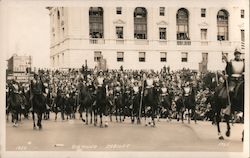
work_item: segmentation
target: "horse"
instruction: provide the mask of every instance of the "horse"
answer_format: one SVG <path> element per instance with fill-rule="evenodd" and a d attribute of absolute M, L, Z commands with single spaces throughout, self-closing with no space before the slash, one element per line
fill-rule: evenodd
<path fill-rule="evenodd" d="M 124 99 L 124 95 L 122 91 L 124 91 L 119 87 L 115 87 L 114 101 L 115 109 L 115 114 L 116 122 L 118 122 L 118 118 L 119 116 L 119 121 L 122 122 L 122 118 L 124 102 L 123 97 Z"/>
<path fill-rule="evenodd" d="M 21 110 L 21 107 L 22 99 L 19 93 L 17 92 L 16 92 L 12 89 L 11 91 L 10 89 L 9 95 L 7 101 L 8 105 L 9 105 L 8 109 L 11 113 L 12 117 L 13 127 L 17 127 L 18 125 L 18 116 Z"/>
<path fill-rule="evenodd" d="M 156 123 L 155 125 L 155 120 L 157 111 L 157 107 L 159 103 L 160 99 L 159 101 L 160 92 L 160 88 L 157 86 L 153 86 L 155 87 L 147 88 L 147 90 L 144 103 L 145 105 L 145 121 L 147 117 L 151 117 L 152 123 L 152 127 L 155 127 Z M 147 126 L 147 121 L 145 125 Z M 148 123 L 151 124 L 151 122 Z"/>
<path fill-rule="evenodd" d="M 96 127 L 97 123 L 97 117 L 99 114 L 100 118 L 100 127 L 103 127 L 103 119 L 102 121 L 103 115 L 107 115 L 107 111 L 106 104 L 107 106 L 106 93 L 106 88 L 104 84 L 103 83 L 100 87 L 99 85 L 96 91 L 95 103 L 94 118 L 94 124 Z M 108 127 L 107 123 L 105 123 L 105 127 Z"/>
<path fill-rule="evenodd" d="M 132 113 L 131 111 L 132 119 L 132 123 L 134 123 L 136 117 L 137 123 L 138 124 L 140 124 L 139 112 L 140 108 L 141 92 L 141 90 L 139 87 L 135 89 L 132 97 L 132 103 L 133 101 L 132 108 Z"/>
<path fill-rule="evenodd" d="M 42 128 L 42 114 L 45 112 L 46 108 L 46 104 L 45 100 L 46 100 L 45 96 L 42 94 L 37 94 L 33 93 L 31 97 L 32 112 L 33 126 L 34 131 L 37 127 L 35 126 L 38 126 L 40 131 Z M 36 124 L 35 113 L 37 116 L 37 122 Z"/>
<path fill-rule="evenodd" d="M 179 121 L 181 117 L 182 123 L 184 123 L 184 116 L 185 108 L 184 104 L 183 99 L 180 95 L 176 95 L 175 98 L 176 109 L 177 115 L 177 121 Z"/>
<path fill-rule="evenodd" d="M 183 102 L 185 110 L 187 110 L 188 120 L 188 122 L 189 124 L 192 116 L 190 115 L 194 115 L 195 122 L 196 124 L 195 109 L 196 104 L 195 99 L 195 91 L 193 87 L 184 87 L 183 90 Z"/>
<path fill-rule="evenodd" d="M 159 110 L 162 116 L 163 114 L 166 118 L 167 119 L 171 120 L 172 106 L 172 99 L 170 95 L 171 94 L 167 94 L 165 95 L 161 95 L 160 105 L 161 109 L 159 109 Z"/>
<path fill-rule="evenodd" d="M 125 92 L 123 96 L 125 97 L 123 97 L 124 103 L 124 105 L 122 110 L 123 114 L 124 118 L 123 116 L 123 121 L 125 120 L 126 116 L 130 117 L 131 121 L 132 124 L 134 122 L 133 111 L 134 111 L 133 106 L 132 92 L 130 88 L 127 87 Z"/>
<path fill-rule="evenodd" d="M 63 110 L 61 108 L 64 103 L 64 99 L 62 95 L 60 90 L 58 91 L 56 96 L 54 96 L 52 106 L 53 111 L 55 114 L 55 122 L 57 120 L 57 116 L 58 112 L 63 112 Z M 62 119 L 64 120 L 63 116 Z"/>
<path fill-rule="evenodd" d="M 238 85 L 234 90 L 233 92 L 229 92 L 228 87 L 228 81 L 226 80 L 223 82 L 219 83 L 219 85 L 215 88 L 214 92 L 215 91 L 212 97 L 211 102 L 212 108 L 215 114 L 215 118 L 217 126 L 217 130 L 218 134 L 220 140 L 224 140 L 224 137 L 221 135 L 220 124 L 222 116 L 222 112 L 223 113 L 225 121 L 227 125 L 227 129 L 226 133 L 225 133 L 227 137 L 229 137 L 231 132 L 230 121 L 231 116 L 235 111 L 239 112 L 243 112 L 243 118 L 244 116 L 244 81 L 241 81 Z M 242 142 L 243 140 L 243 131 L 242 133 Z"/>
<path fill-rule="evenodd" d="M 93 93 L 92 95 L 93 91 L 92 92 L 91 87 L 85 85 L 81 85 L 79 91 L 79 103 L 80 105 L 79 110 L 80 116 L 83 122 L 86 122 L 87 126 L 88 124 L 88 114 L 90 114 L 90 124 L 92 124 L 92 119 L 93 113 L 92 115 L 93 109 L 92 111 L 93 107 L 92 106 L 94 101 L 93 98 Z M 86 111 L 86 120 L 82 118 L 82 115 L 83 111 Z"/>

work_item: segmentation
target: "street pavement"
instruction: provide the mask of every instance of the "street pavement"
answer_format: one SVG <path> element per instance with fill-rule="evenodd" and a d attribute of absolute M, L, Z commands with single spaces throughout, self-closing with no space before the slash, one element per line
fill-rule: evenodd
<path fill-rule="evenodd" d="M 9 151 L 87 151 L 202 151 L 206 152 L 210 151 L 215 152 L 243 152 L 243 144 L 241 141 L 241 135 L 243 128 L 243 124 L 234 124 L 231 128 L 231 137 L 225 137 L 226 128 L 226 124 L 221 122 L 221 130 L 225 140 L 219 140 L 217 134 L 217 129 L 215 125 L 212 125 L 210 121 L 198 121 L 196 125 L 192 120 L 189 125 L 186 120 L 184 123 L 173 120 L 169 122 L 164 119 L 160 119 L 160 122 L 156 122 L 156 127 L 145 126 L 144 119 L 140 125 L 132 124 L 128 117 L 123 123 L 115 122 L 113 117 L 113 122 L 109 122 L 109 128 L 100 128 L 99 126 L 87 125 L 80 120 L 78 115 L 76 120 L 66 120 L 62 121 L 59 116 L 56 122 L 53 115 L 51 119 L 42 121 L 43 126 L 43 130 L 33 130 L 33 124 L 31 119 L 27 120 L 22 120 L 18 127 L 13 127 L 11 122 L 6 122 L 6 150 Z"/>

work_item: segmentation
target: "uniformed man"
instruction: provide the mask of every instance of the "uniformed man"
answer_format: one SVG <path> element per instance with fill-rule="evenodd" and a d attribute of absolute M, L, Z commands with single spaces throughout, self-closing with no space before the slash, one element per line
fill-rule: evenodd
<path fill-rule="evenodd" d="M 242 83 L 244 79 L 244 72 L 245 64 L 243 59 L 241 59 L 241 52 L 240 52 L 237 50 L 235 50 L 234 54 L 235 58 L 229 62 L 227 62 L 226 69 L 226 75 L 228 76 L 229 86 L 229 91 L 230 93 L 236 91 L 240 83 Z"/>

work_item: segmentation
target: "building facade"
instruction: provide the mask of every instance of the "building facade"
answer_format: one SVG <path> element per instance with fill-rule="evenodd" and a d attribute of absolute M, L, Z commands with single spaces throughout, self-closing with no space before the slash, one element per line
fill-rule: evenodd
<path fill-rule="evenodd" d="M 149 0 L 108 0 L 104 2 L 99 0 L 94 0 L 90 1 L 85 1 L 83 6 L 75 7 L 47 7 L 50 11 L 51 36 L 50 57 L 51 66 L 55 68 L 78 68 L 87 62 L 88 67 L 93 68 L 97 66 L 104 59 L 107 68 L 112 69 L 118 69 L 121 65 L 125 69 L 153 69 L 158 70 L 165 66 L 169 66 L 172 70 L 187 68 L 197 70 L 201 69 L 216 70 L 224 69 L 225 63 L 222 59 L 223 55 L 227 55 L 229 59 L 233 58 L 233 53 L 236 48 L 245 54 L 245 34 L 248 33 L 248 5 L 247 0 L 212 0 L 208 1 L 204 0 L 157 0 L 153 1 Z"/>
<path fill-rule="evenodd" d="M 32 63 L 32 57 L 30 56 L 19 56 L 15 54 L 11 57 L 11 58 L 7 60 L 7 62 L 8 66 L 6 76 L 7 74 L 7 80 L 11 80 L 13 79 L 17 81 L 18 82 L 27 82 L 29 78 L 29 74 L 26 72 L 30 72 L 31 71 Z"/>

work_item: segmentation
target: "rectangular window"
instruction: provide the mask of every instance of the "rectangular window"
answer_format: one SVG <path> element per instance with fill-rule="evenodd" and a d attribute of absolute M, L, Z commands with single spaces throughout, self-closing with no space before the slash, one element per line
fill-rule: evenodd
<path fill-rule="evenodd" d="M 205 8 L 201 8 L 201 17 L 206 17 L 206 9 Z"/>
<path fill-rule="evenodd" d="M 201 40 L 207 40 L 207 29 L 201 29 Z"/>
<path fill-rule="evenodd" d="M 123 39 L 123 27 L 116 27 L 116 33 L 117 39 Z"/>
<path fill-rule="evenodd" d="M 181 61 L 183 62 L 187 62 L 188 60 L 188 53 L 186 52 L 182 52 L 181 57 Z"/>
<path fill-rule="evenodd" d="M 124 60 L 124 52 L 117 52 L 117 62 L 123 62 Z"/>
<path fill-rule="evenodd" d="M 165 16 L 165 7 L 160 7 L 159 12 L 160 17 L 161 16 Z"/>
<path fill-rule="evenodd" d="M 228 40 L 228 30 L 227 26 L 218 26 L 218 33 L 217 37 L 218 41 L 223 41 Z"/>
<path fill-rule="evenodd" d="M 122 7 L 116 7 L 116 14 L 120 14 L 118 15 L 122 14 Z"/>
<path fill-rule="evenodd" d="M 101 51 L 95 51 L 94 54 L 94 60 L 95 62 L 99 62 L 102 58 L 102 56 Z"/>
<path fill-rule="evenodd" d="M 202 62 L 205 63 L 203 62 L 207 63 L 208 61 L 208 53 L 202 53 Z"/>
<path fill-rule="evenodd" d="M 244 18 L 245 13 L 243 9 L 241 11 L 241 18 Z"/>
<path fill-rule="evenodd" d="M 165 52 L 160 52 L 160 61 L 162 62 L 166 62 L 167 60 L 167 53 Z"/>
<path fill-rule="evenodd" d="M 145 52 L 139 52 L 139 62 L 145 62 Z"/>
<path fill-rule="evenodd" d="M 166 40 L 166 28 L 159 28 L 159 39 L 162 39 Z"/>
<path fill-rule="evenodd" d="M 244 43 L 245 39 L 245 31 L 243 30 L 241 30 L 241 41 L 243 41 Z"/>

